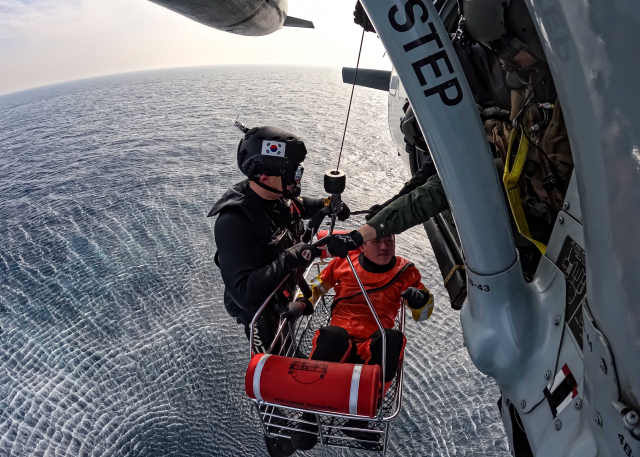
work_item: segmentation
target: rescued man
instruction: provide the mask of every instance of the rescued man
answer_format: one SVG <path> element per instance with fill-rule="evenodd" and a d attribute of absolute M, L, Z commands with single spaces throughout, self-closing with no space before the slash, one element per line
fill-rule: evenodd
<path fill-rule="evenodd" d="M 403 355 L 406 339 L 401 331 L 393 329 L 402 302 L 408 306 L 415 321 L 424 321 L 430 317 L 434 307 L 432 295 L 421 282 L 421 275 L 415 266 L 407 260 L 395 254 L 395 236 L 387 236 L 366 241 L 359 251 L 351 253 L 350 257 L 382 325 L 385 330 L 386 339 L 385 390 L 389 387 L 396 374 Z M 317 301 L 333 287 L 335 294 L 331 308 L 331 320 L 329 326 L 317 330 L 312 343 L 311 360 L 382 365 L 382 335 L 349 265 L 345 259 L 335 258 L 312 283 L 313 303 Z M 317 436 L 297 430 L 292 435 L 292 443 L 297 450 L 308 450 L 315 446 Z M 352 437 L 372 441 L 380 439 L 378 434 L 345 430 Z M 355 428 L 362 427 L 362 421 L 351 420 L 344 426 Z M 302 423 L 298 428 L 305 428 L 309 431 L 316 432 L 317 427 Z M 301 419 L 315 422 L 313 415 L 307 413 Z"/>
<path fill-rule="evenodd" d="M 309 299 L 294 299 L 295 287 L 302 283 L 304 270 L 321 251 L 302 240 L 304 226 L 301 220 L 324 214 L 325 198 L 299 198 L 303 159 L 307 152 L 304 142 L 294 133 L 276 127 L 264 126 L 245 130 L 237 151 L 238 166 L 247 179 L 236 184 L 224 194 L 207 216 L 219 215 L 214 228 L 217 251 L 215 258 L 225 286 L 223 302 L 228 313 L 244 326 L 248 339 L 252 320 L 259 308 L 274 290 L 278 290 L 256 323 L 254 334 L 254 351 L 266 352 L 274 339 L 281 317 L 294 318 L 314 312 Z M 293 453 L 289 440 L 264 437 L 271 456 L 287 456 Z M 342 221 L 349 216 L 349 209 L 345 203 L 339 216 Z"/>

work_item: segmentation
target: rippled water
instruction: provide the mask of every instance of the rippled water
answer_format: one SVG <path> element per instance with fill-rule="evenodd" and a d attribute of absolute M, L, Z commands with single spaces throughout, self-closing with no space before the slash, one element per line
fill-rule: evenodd
<path fill-rule="evenodd" d="M 0 456 L 257 456 L 266 455 L 257 420 L 243 391 L 243 377 L 249 354 L 243 330 L 226 314 L 222 302 L 222 281 L 212 258 L 216 249 L 208 210 L 229 186 L 242 179 L 234 160 L 240 133 L 231 126 L 237 114 L 247 125 L 274 124 L 299 132 L 309 148 L 303 193 L 322 195 L 322 173 L 336 162 L 350 88 L 342 83 L 337 69 L 254 67 L 217 67 L 158 71 L 98 78 L 0 97 Z M 438 307 L 427 324 L 408 323 L 404 408 L 392 428 L 389 455 L 446 456 L 508 456 L 507 446 L 495 403 L 499 395 L 494 383 L 474 368 L 463 347 L 458 313 L 450 309 L 428 240 L 420 227 L 398 237 L 399 253 L 415 262 L 423 274 L 425 284 L 434 291 Z M 357 87 L 342 164 L 350 179 L 344 199 L 356 210 L 388 199 L 407 177 L 388 134 L 385 93 Z M 317 449 L 299 455 L 335 455 L 349 452 Z"/>

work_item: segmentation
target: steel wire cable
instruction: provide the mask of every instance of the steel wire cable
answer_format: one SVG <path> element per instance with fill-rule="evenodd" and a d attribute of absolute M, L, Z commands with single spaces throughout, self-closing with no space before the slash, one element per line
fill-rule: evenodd
<path fill-rule="evenodd" d="M 360 46 L 355 71 L 354 80 L 353 84 L 346 118 L 342 141 L 340 149 L 339 156 L 336 168 L 336 171 L 338 171 L 344 144 L 348 123 L 354 92 L 356 84 L 359 65 L 365 32 L 364 27 L 363 29 Z"/>

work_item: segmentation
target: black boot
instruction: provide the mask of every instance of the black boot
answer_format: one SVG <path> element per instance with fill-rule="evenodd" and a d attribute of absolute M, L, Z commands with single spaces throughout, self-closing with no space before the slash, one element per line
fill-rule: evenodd
<path fill-rule="evenodd" d="M 268 452 L 271 457 L 288 457 L 295 453 L 295 449 L 292 444 L 290 440 L 285 438 L 277 437 L 270 438 L 265 435 L 265 441 Z"/>
<path fill-rule="evenodd" d="M 367 421 L 363 420 L 350 419 L 345 423 L 345 427 L 356 428 L 362 430 L 342 430 L 348 436 L 360 440 L 370 441 L 372 443 L 358 442 L 364 449 L 374 450 L 378 448 L 378 443 L 382 435 L 381 433 L 376 433 L 368 430 Z"/>
<path fill-rule="evenodd" d="M 298 423 L 296 428 L 300 430 L 306 430 L 314 434 L 297 431 L 291 433 L 291 443 L 296 450 L 309 450 L 315 447 L 317 443 L 317 436 L 318 430 L 317 425 L 313 425 L 304 423 Z M 310 422 L 316 422 L 316 417 L 314 414 L 304 413 L 300 419 Z"/>

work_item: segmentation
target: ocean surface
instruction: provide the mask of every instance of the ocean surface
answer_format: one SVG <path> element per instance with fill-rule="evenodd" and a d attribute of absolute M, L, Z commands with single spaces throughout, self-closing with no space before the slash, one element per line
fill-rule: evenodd
<path fill-rule="evenodd" d="M 267 456 L 255 412 L 244 393 L 244 374 L 248 360 L 248 345 L 242 328 L 226 314 L 222 302 L 223 283 L 213 260 L 216 247 L 208 211 L 226 189 L 243 178 L 237 168 L 235 154 L 241 134 L 232 125 L 237 115 L 248 126 L 271 124 L 293 130 L 304 138 L 308 151 L 302 194 L 321 197 L 323 172 L 336 164 L 350 92 L 337 69 L 281 67 L 206 67 L 125 74 L 56 85 L 0 97 L 0 456 Z M 508 447 L 496 404 L 500 393 L 492 380 L 475 370 L 462 343 L 459 313 L 451 309 L 425 231 L 419 226 L 397 237 L 398 253 L 415 262 L 436 298 L 436 311 L 427 323 L 408 322 L 403 411 L 392 426 L 388 456 L 508 456 Z M 382 202 L 399 190 L 407 177 L 388 132 L 386 93 L 357 87 L 341 165 L 349 179 L 344 199 L 355 211 Z M 318 448 L 298 455 L 365 455 Z M 344 227 L 355 227 L 363 221 L 354 217 Z"/>

